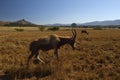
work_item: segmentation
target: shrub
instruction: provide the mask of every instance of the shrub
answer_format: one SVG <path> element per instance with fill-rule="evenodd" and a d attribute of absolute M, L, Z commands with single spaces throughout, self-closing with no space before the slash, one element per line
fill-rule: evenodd
<path fill-rule="evenodd" d="M 24 29 L 16 28 L 14 29 L 17 31 L 24 31 Z"/>
<path fill-rule="evenodd" d="M 100 27 L 94 27 L 93 30 L 102 30 L 102 28 Z"/>
<path fill-rule="evenodd" d="M 52 72 L 50 68 L 48 67 L 50 66 L 45 67 L 43 66 L 39 66 L 33 67 L 29 69 L 25 66 L 21 67 L 12 67 L 4 72 L 4 74 L 7 75 L 5 76 L 10 78 L 11 79 L 6 79 L 6 78 L 3 80 L 16 80 L 17 79 L 22 80 L 26 78 L 30 78 L 35 76 L 37 78 L 41 78 L 52 74 Z M 0 78 L 0 80 L 1 80 L 1 79 Z"/>
<path fill-rule="evenodd" d="M 48 30 L 55 31 L 59 30 L 59 27 L 52 27 L 48 28 Z"/>
<path fill-rule="evenodd" d="M 120 27 L 117 28 L 120 29 Z"/>
<path fill-rule="evenodd" d="M 45 27 L 38 27 L 40 31 L 44 31 L 45 29 Z"/>

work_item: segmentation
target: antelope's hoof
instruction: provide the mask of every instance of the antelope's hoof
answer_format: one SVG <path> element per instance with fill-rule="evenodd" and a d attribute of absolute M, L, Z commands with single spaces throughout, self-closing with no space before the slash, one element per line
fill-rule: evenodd
<path fill-rule="evenodd" d="M 38 64 L 39 62 L 38 58 L 37 60 L 36 58 L 34 61 L 34 64 Z"/>

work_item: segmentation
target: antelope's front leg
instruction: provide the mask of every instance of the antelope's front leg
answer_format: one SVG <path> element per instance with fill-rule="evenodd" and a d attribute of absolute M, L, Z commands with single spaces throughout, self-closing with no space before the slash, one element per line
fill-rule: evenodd
<path fill-rule="evenodd" d="M 35 56 L 35 58 L 39 60 L 41 62 L 45 64 L 45 63 L 39 56 L 39 52 L 37 52 Z M 38 64 L 38 61 L 37 62 Z"/>
<path fill-rule="evenodd" d="M 55 49 L 54 54 L 57 58 L 58 62 L 59 61 L 58 56 L 58 49 Z"/>

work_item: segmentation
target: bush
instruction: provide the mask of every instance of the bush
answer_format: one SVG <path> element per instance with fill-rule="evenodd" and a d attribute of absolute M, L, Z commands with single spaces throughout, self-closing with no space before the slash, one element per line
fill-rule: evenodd
<path fill-rule="evenodd" d="M 55 31 L 59 30 L 59 27 L 50 27 L 52 28 L 48 28 L 48 30 Z"/>
<path fill-rule="evenodd" d="M 24 31 L 24 29 L 16 28 L 14 29 L 17 31 Z"/>
<path fill-rule="evenodd" d="M 14 80 L 19 79 L 20 80 L 24 80 L 26 78 L 30 78 L 36 76 L 34 77 L 41 78 L 52 74 L 52 72 L 50 68 L 49 67 L 48 65 L 47 67 L 41 66 L 34 67 L 31 69 L 27 69 L 29 68 L 22 66 L 24 67 L 12 67 L 4 72 L 6 74 L 4 75 L 8 75 L 5 77 L 9 77 L 9 79 L 8 78 L 6 79 L 6 78 L 2 80 Z M 1 80 L 1 77 L 0 79 Z M 15 79 L 15 78 L 16 78 L 16 79 Z"/>
<path fill-rule="evenodd" d="M 120 29 L 120 27 L 117 28 Z"/>
<path fill-rule="evenodd" d="M 100 27 L 94 27 L 93 30 L 102 30 L 102 28 Z"/>
<path fill-rule="evenodd" d="M 44 31 L 45 29 L 45 27 L 38 27 L 40 31 Z"/>

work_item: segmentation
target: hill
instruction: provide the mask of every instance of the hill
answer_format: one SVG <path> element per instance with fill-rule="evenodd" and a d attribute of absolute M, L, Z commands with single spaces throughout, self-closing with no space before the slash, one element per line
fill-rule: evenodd
<path fill-rule="evenodd" d="M 104 21 L 96 21 L 85 23 L 79 25 L 85 25 L 96 26 L 94 25 L 104 26 L 115 25 L 113 26 L 118 25 L 120 25 L 120 20 L 108 20 Z"/>
<path fill-rule="evenodd" d="M 0 21 L 0 26 L 38 26 L 38 25 L 28 21 L 24 19 L 22 19 L 17 21 L 11 22 Z"/>
<path fill-rule="evenodd" d="M 5 26 L 3 25 L 9 24 L 9 22 L 1 21 L 0 22 L 0 26 Z"/>
<path fill-rule="evenodd" d="M 75 23 L 79 26 L 84 26 L 82 25 L 87 26 L 115 26 L 120 25 L 120 20 L 106 20 L 104 21 L 96 21 L 83 23 Z M 55 24 L 47 24 L 47 26 L 70 26 L 72 24 L 66 24 L 59 23 Z"/>
<path fill-rule="evenodd" d="M 24 19 L 20 20 L 14 22 L 10 22 L 9 24 L 6 25 L 11 26 L 37 26 L 37 25 L 28 21 Z"/>
<path fill-rule="evenodd" d="M 82 23 L 77 23 L 78 26 L 116 26 L 120 25 L 120 20 L 119 19 L 117 20 L 109 20 L 101 21 L 97 21 Z M 36 24 L 35 24 L 24 19 L 22 19 L 17 21 L 11 22 L 0 21 L 0 26 L 40 26 Z M 71 24 L 64 24 L 60 23 L 56 23 L 54 24 L 47 24 L 44 26 L 71 26 Z"/>

